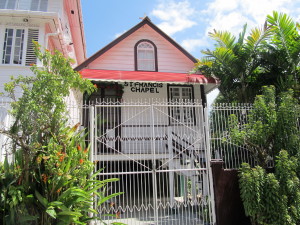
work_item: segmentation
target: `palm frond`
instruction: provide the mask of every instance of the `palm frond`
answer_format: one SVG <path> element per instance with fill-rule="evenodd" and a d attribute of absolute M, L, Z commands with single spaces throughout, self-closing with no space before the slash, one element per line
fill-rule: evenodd
<path fill-rule="evenodd" d="M 267 21 L 270 25 L 275 33 L 276 33 L 286 52 L 289 57 L 291 58 L 291 54 L 289 46 L 289 41 L 293 35 L 297 32 L 297 27 L 292 18 L 287 15 L 288 14 L 280 13 L 274 11 L 272 16 L 270 15 L 267 16 Z"/>
<path fill-rule="evenodd" d="M 265 28 L 261 28 L 255 27 L 257 28 L 253 28 L 250 33 L 247 37 L 246 41 L 245 50 L 249 53 L 255 52 L 262 42 L 268 39 L 269 36 L 270 38 L 271 32 L 271 28 L 269 28 L 263 27 Z"/>
<path fill-rule="evenodd" d="M 211 69 L 213 65 L 214 59 L 210 57 L 202 57 L 202 58 L 197 60 L 197 63 L 195 63 L 194 68 L 190 73 L 192 73 L 201 72 L 201 73 L 206 75 L 207 76 L 212 76 L 212 72 Z"/>
<path fill-rule="evenodd" d="M 199 60 L 197 61 L 199 62 L 195 63 L 195 65 L 196 67 L 203 66 L 211 67 L 213 63 L 213 58 L 209 57 L 203 57 Z"/>
<path fill-rule="evenodd" d="M 238 59 L 237 56 L 234 54 L 232 50 L 224 47 L 220 47 L 213 51 L 209 51 L 207 52 L 207 56 L 214 58 L 215 61 L 223 67 L 223 69 L 231 73 L 232 75 L 237 74 L 238 62 L 237 63 Z"/>
<path fill-rule="evenodd" d="M 244 44 L 245 36 L 247 29 L 247 25 L 246 23 L 243 27 L 243 30 L 239 33 L 239 37 L 238 40 L 233 47 L 233 49 L 232 47 L 234 53 L 238 55 L 240 54 L 241 50 L 242 49 Z"/>
<path fill-rule="evenodd" d="M 218 31 L 214 29 L 213 32 L 209 32 L 209 36 L 216 41 L 217 41 L 220 46 L 223 47 L 229 48 L 229 49 L 233 47 L 235 42 L 236 37 L 229 32 L 227 31 Z"/>
<path fill-rule="evenodd" d="M 239 33 L 239 37 L 238 42 L 241 46 L 244 42 L 245 36 L 247 28 L 247 22 L 243 27 L 243 29 L 241 33 Z"/>

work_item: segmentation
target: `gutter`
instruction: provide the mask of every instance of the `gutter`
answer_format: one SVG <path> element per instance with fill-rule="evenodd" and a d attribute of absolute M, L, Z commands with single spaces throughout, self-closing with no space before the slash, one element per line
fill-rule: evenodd
<path fill-rule="evenodd" d="M 55 33 L 47 33 L 45 36 L 45 49 L 48 49 L 48 45 L 49 37 L 52 36 L 59 36 L 57 35 L 62 34 L 58 31 Z"/>

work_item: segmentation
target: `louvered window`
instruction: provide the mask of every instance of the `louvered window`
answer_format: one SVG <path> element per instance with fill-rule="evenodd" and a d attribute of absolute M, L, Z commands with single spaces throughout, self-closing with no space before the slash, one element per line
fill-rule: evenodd
<path fill-rule="evenodd" d="M 33 63 L 36 63 L 36 57 L 34 53 L 33 44 L 32 40 L 37 41 L 38 41 L 39 30 L 37 29 L 19 29 L 7 28 L 5 29 L 2 56 L 2 64 L 24 65 L 28 66 Z M 27 40 L 25 37 L 27 32 Z"/>
<path fill-rule="evenodd" d="M 6 29 L 5 34 L 3 49 L 3 54 L 2 63 L 5 64 L 22 64 L 23 54 L 24 44 L 24 40 L 25 30 L 23 29 Z"/>
<path fill-rule="evenodd" d="M 140 41 L 136 46 L 136 70 L 145 71 L 156 71 L 156 50 L 154 45 L 153 43 L 147 40 L 143 41 Z"/>
<path fill-rule="evenodd" d="M 34 53 L 34 48 L 33 41 L 38 41 L 39 30 L 37 29 L 28 29 L 27 47 L 26 56 L 26 60 L 25 64 L 26 66 L 30 66 L 32 64 L 36 64 L 36 57 Z"/>

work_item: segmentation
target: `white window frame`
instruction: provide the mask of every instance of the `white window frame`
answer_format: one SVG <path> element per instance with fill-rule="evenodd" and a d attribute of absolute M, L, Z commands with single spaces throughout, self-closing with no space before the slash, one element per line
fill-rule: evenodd
<path fill-rule="evenodd" d="M 40 29 L 38 28 L 30 27 L 26 28 L 22 27 L 3 26 L 0 27 L 0 65 L 3 66 L 30 66 L 26 64 L 28 43 L 28 33 L 29 29 L 35 29 L 39 30 L 39 36 L 40 34 Z M 24 37 L 22 53 L 22 63 L 20 64 L 14 64 L 13 61 L 14 55 L 15 39 L 15 35 L 14 35 L 12 48 L 11 53 L 10 63 L 8 64 L 3 63 L 4 49 L 5 35 L 6 29 L 13 29 L 15 34 L 17 29 L 23 29 L 24 31 Z"/>
<path fill-rule="evenodd" d="M 4 30 L 4 34 L 2 50 L 1 64 L 6 65 L 23 65 L 25 62 L 26 52 L 25 54 L 26 46 L 24 45 L 28 44 L 26 42 L 26 29 L 24 28 L 12 28 L 6 27 Z M 3 61 L 7 46 L 4 47 L 6 32 L 8 30 L 13 30 L 12 42 L 11 46 L 10 57 L 10 62 L 8 63 L 4 63 Z M 24 32 L 22 36 L 23 36 L 22 44 L 21 45 L 22 49 L 20 49 L 21 53 L 22 53 L 21 58 L 21 63 L 14 63 L 14 60 L 16 48 L 17 30 L 20 30 Z"/>
<path fill-rule="evenodd" d="M 154 44 L 147 40 L 141 40 L 137 45 L 135 50 L 136 52 L 136 70 L 139 71 L 156 71 L 156 50 Z M 145 52 L 150 53 L 149 55 L 153 57 L 151 58 L 140 58 L 141 55 L 140 52 Z M 149 47 L 142 47 L 142 45 L 145 45 Z M 145 63 L 147 64 L 144 64 Z"/>
<path fill-rule="evenodd" d="M 170 114 L 171 118 L 170 123 L 172 124 L 176 124 L 180 123 L 186 125 L 191 125 L 195 123 L 195 120 L 194 115 L 195 115 L 193 107 L 184 107 L 184 104 L 191 105 L 193 101 L 193 87 L 191 86 L 182 86 L 170 85 L 168 88 L 170 104 Z M 172 106 L 173 103 L 176 106 Z M 177 105 L 179 104 L 180 106 Z"/>

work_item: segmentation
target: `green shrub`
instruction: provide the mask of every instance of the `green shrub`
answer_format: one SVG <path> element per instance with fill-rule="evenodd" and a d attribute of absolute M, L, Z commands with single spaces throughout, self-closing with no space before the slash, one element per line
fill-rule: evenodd
<path fill-rule="evenodd" d="M 99 181 L 97 176 L 100 171 L 93 173 L 94 167 L 93 162 L 89 161 L 89 146 L 85 146 L 85 136 L 82 131 L 78 131 L 78 124 L 71 128 L 66 125 L 67 111 L 64 99 L 70 94 L 70 89 L 76 89 L 85 92 L 90 93 L 95 89 L 91 82 L 81 78 L 80 74 L 74 71 L 70 65 L 71 59 L 65 59 L 61 53 L 52 54 L 47 50 L 42 53 L 39 46 L 36 42 L 36 55 L 43 66 L 32 65 L 31 69 L 36 76 L 12 78 L 11 82 L 5 84 L 6 96 L 12 99 L 10 114 L 14 117 L 14 122 L 8 130 L 1 129 L 0 133 L 8 136 L 11 141 L 9 152 L 14 156 L 12 162 L 8 162 L 7 157 L 4 163 L 0 165 L 0 212 L 1 224 L 5 225 L 14 224 L 65 225 L 72 224 L 85 224 L 92 219 L 102 219 L 97 217 L 98 212 L 93 207 L 93 199 L 97 196 L 99 204 L 120 194 L 118 193 L 105 197 L 105 188 L 111 181 L 115 183 L 116 179 Z M 18 88 L 22 90 L 23 95 L 19 98 L 15 98 Z"/>
<path fill-rule="evenodd" d="M 268 225 L 276 225 L 285 224 L 296 225 L 300 223 L 300 186 L 299 179 L 297 175 L 298 165 L 299 164 L 298 159 L 289 156 L 288 151 L 281 151 L 276 161 L 275 173 L 266 173 L 265 169 L 258 166 L 256 168 L 252 168 L 247 164 L 243 164 L 243 165 L 239 172 L 241 196 L 244 206 L 246 215 L 250 217 L 253 225 L 255 224 Z"/>

